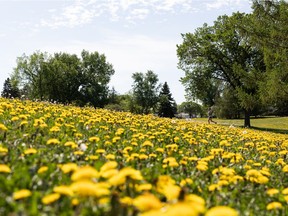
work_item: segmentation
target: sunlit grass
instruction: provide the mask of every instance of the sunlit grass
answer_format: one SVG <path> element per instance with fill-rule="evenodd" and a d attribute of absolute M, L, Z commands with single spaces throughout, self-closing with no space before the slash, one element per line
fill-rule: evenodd
<path fill-rule="evenodd" d="M 258 117 L 260 118 L 251 117 L 251 127 L 255 129 L 266 131 L 270 131 L 275 132 L 284 133 L 288 134 L 288 117 L 276 117 L 272 116 L 270 117 Z M 219 119 L 215 118 L 213 120 L 222 125 L 229 126 L 243 127 L 244 123 L 244 119 Z M 205 123 L 207 122 L 207 118 L 195 118 L 190 121 L 194 121 L 197 122 L 197 121 Z"/>

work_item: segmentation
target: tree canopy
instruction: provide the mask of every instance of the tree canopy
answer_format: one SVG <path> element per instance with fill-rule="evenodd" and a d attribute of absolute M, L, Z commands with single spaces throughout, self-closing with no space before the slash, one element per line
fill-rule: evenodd
<path fill-rule="evenodd" d="M 158 97 L 160 86 L 160 84 L 158 84 L 158 76 L 153 71 L 149 70 L 145 73 L 145 74 L 141 72 L 137 72 L 133 73 L 132 77 L 133 79 L 132 91 L 133 97 L 137 106 L 138 106 L 139 113 L 143 113 L 146 114 L 157 111 L 156 110 L 156 109 L 159 97 Z"/>
<path fill-rule="evenodd" d="M 245 117 L 244 126 L 250 127 L 250 112 L 259 101 L 258 88 L 257 82 L 263 79 L 263 74 L 265 71 L 265 66 L 263 56 L 261 50 L 251 44 L 250 37 L 246 37 L 241 34 L 241 27 L 251 19 L 250 16 L 242 13 L 235 13 L 231 16 L 220 16 L 211 27 L 205 24 L 193 33 L 182 34 L 183 39 L 183 43 L 177 46 L 177 53 L 179 60 L 179 68 L 185 71 L 185 77 L 180 80 L 184 85 L 188 94 L 202 101 L 210 94 L 220 94 L 226 88 L 231 88 L 235 90 L 240 105 L 245 112 Z"/>
<path fill-rule="evenodd" d="M 29 98 L 44 100 L 55 101 L 61 103 L 76 103 L 79 105 L 91 104 L 95 107 L 103 107 L 108 101 L 108 85 L 111 76 L 115 73 L 112 64 L 108 63 L 104 54 L 100 54 L 97 52 L 88 53 L 90 52 L 83 50 L 81 54 L 81 58 L 74 54 L 73 55 L 65 53 L 56 53 L 52 56 L 38 51 L 29 56 L 25 55 L 25 54 L 17 59 L 17 66 L 12 75 L 13 79 L 18 79 L 20 88 L 24 89 Z"/>
<path fill-rule="evenodd" d="M 175 100 L 173 98 L 168 85 L 167 82 L 165 82 L 162 87 L 160 91 L 159 98 L 158 116 L 163 117 L 167 117 L 171 118 L 174 117 L 177 111 L 177 108 Z"/>

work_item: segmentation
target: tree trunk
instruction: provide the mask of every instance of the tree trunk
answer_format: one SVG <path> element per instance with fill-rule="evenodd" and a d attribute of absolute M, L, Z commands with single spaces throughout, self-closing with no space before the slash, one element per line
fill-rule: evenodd
<path fill-rule="evenodd" d="M 249 129 L 251 127 L 250 120 L 250 111 L 248 110 L 243 111 L 245 112 L 244 127 L 248 127 Z"/>

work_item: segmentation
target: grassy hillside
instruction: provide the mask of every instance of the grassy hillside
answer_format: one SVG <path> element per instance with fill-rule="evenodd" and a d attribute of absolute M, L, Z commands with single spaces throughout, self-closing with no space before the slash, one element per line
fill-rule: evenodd
<path fill-rule="evenodd" d="M 92 215 L 101 216 L 208 216 L 215 215 L 238 216 L 254 215 L 263 216 L 288 215 L 288 165 L 287 161 L 288 147 L 288 135 L 224 126 L 219 123 L 218 125 L 183 120 L 159 118 L 151 115 L 135 115 L 123 112 L 115 112 L 87 107 L 83 108 L 46 103 L 37 103 L 29 101 L 8 100 L 0 98 L 0 215 L 22 215 L 43 216 L 47 215 L 80 216 Z"/>

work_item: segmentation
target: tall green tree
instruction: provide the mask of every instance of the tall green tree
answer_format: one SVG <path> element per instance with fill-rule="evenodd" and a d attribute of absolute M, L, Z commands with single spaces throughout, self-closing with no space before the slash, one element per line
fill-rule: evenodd
<path fill-rule="evenodd" d="M 84 101 L 89 102 L 95 107 L 102 107 L 109 102 L 108 98 L 109 92 L 109 87 L 108 85 L 110 81 L 111 77 L 115 72 L 113 68 L 113 65 L 107 62 L 105 54 L 100 54 L 97 52 L 93 52 L 91 53 L 87 51 L 83 50 L 81 54 L 82 60 L 81 69 L 83 77 L 83 82 L 81 86 L 81 91 Z"/>
<path fill-rule="evenodd" d="M 15 86 L 12 85 L 10 78 L 7 78 L 4 82 L 3 89 L 1 93 L 1 96 L 7 98 L 18 98 L 20 97 L 20 93 L 19 89 Z"/>
<path fill-rule="evenodd" d="M 132 91 L 133 97 L 137 106 L 139 110 L 137 112 L 146 114 L 157 111 L 156 110 L 156 109 L 159 97 L 158 97 L 160 86 L 158 83 L 158 76 L 153 71 L 149 70 L 145 73 L 145 74 L 141 72 L 137 72 L 132 75 L 133 80 Z"/>
<path fill-rule="evenodd" d="M 82 76 L 80 68 L 81 64 L 80 59 L 74 53 L 73 55 L 66 53 L 55 53 L 47 62 L 47 66 L 49 71 L 46 76 L 47 82 L 51 84 L 47 86 L 48 91 L 47 92 L 47 98 L 52 101 L 56 101 L 60 103 L 70 103 L 77 100 L 80 100 L 80 94 L 78 90 L 82 82 Z"/>
<path fill-rule="evenodd" d="M 174 117 L 177 112 L 177 106 L 175 101 L 173 98 L 168 85 L 167 82 L 165 82 L 162 87 L 160 91 L 159 98 L 159 105 L 157 113 L 158 111 L 158 116 L 162 117 L 166 117 L 170 118 Z"/>
<path fill-rule="evenodd" d="M 189 118 L 191 118 L 197 116 L 203 116 L 204 112 L 203 113 L 202 107 L 201 105 L 195 102 L 189 101 L 184 101 L 186 102 L 182 102 L 178 107 L 178 112 L 188 113 L 189 114 Z"/>
<path fill-rule="evenodd" d="M 25 86 L 29 86 L 30 91 L 31 95 L 29 95 L 30 97 L 34 99 L 38 99 L 42 100 L 47 99 L 47 89 L 49 85 L 47 78 L 49 70 L 48 71 L 47 62 L 49 57 L 47 53 L 42 53 L 38 51 L 31 54 L 33 55 L 28 56 L 24 54 L 22 56 L 17 58 L 17 65 L 13 74 L 12 75 L 13 78 L 17 77 L 17 78 L 21 80 L 17 83 L 21 86 L 18 88 L 22 88 Z"/>
<path fill-rule="evenodd" d="M 271 103 L 282 104 L 282 101 L 286 101 L 287 105 L 288 91 L 288 2 L 283 0 L 279 1 L 269 0 L 261 1 L 263 0 L 253 0 L 253 6 L 252 21 L 249 26 L 245 26 L 246 33 L 253 37 L 254 43 L 264 51 L 264 59 L 266 67 L 265 79 L 261 84 L 260 88 L 262 95 L 262 99 L 266 103 Z"/>
<path fill-rule="evenodd" d="M 185 76 L 182 80 L 188 94 L 192 95 L 198 99 L 203 100 L 200 94 L 213 86 L 218 86 L 218 90 L 230 87 L 237 92 L 237 97 L 245 115 L 244 127 L 250 127 L 250 115 L 255 105 L 259 102 L 258 87 L 257 82 L 263 79 L 263 74 L 265 71 L 265 66 L 262 53 L 257 47 L 252 45 L 249 37 L 244 37 L 241 33 L 241 27 L 251 20 L 250 16 L 242 13 L 235 13 L 231 16 L 220 16 L 211 27 L 205 24 L 193 33 L 182 34 L 183 43 L 177 46 L 177 53 L 179 61 L 178 65 L 180 69 L 185 70 Z"/>
<path fill-rule="evenodd" d="M 108 101 L 108 85 L 111 76 L 115 73 L 112 64 L 108 63 L 104 54 L 100 54 L 97 52 L 90 53 L 87 51 L 83 50 L 80 58 L 75 55 L 64 53 L 54 53 L 53 56 L 46 53 L 36 52 L 29 56 L 24 55 L 17 59 L 17 66 L 12 74 L 13 80 L 19 80 L 19 86 L 28 94 L 29 98 L 33 99 L 48 100 L 63 103 L 69 103 L 77 101 L 77 105 L 84 105 L 89 103 L 95 107 L 103 107 Z"/>

